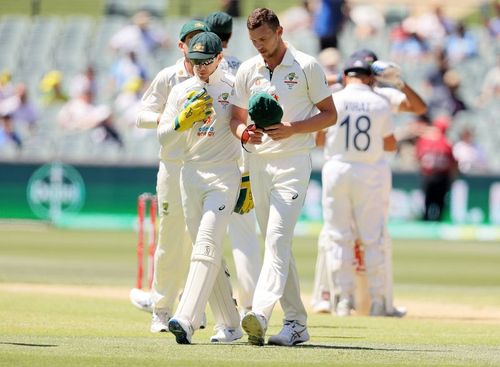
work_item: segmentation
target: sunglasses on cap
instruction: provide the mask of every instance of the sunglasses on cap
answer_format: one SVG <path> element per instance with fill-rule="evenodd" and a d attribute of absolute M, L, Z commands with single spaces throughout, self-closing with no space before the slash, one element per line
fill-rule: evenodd
<path fill-rule="evenodd" d="M 214 57 L 207 59 L 190 59 L 191 63 L 196 66 L 208 66 L 212 64 L 215 60 L 216 58 L 214 55 Z"/>

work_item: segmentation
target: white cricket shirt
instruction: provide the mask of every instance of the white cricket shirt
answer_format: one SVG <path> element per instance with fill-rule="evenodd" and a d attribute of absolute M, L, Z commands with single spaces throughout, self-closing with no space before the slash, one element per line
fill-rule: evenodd
<path fill-rule="evenodd" d="M 334 102 L 337 110 L 338 118 L 337 123 L 327 129 L 325 146 L 324 151 L 326 160 L 333 159 L 348 162 L 375 163 L 384 158 L 383 139 L 394 132 L 390 105 L 387 99 L 373 91 L 370 86 L 363 84 L 348 84 L 344 89 L 333 94 Z"/>
<path fill-rule="evenodd" d="M 158 135 L 161 146 L 169 147 L 172 140 L 179 141 L 179 136 L 184 136 L 184 142 L 183 159 L 185 163 L 195 162 L 200 163 L 212 163 L 239 160 L 241 153 L 240 143 L 232 134 L 229 123 L 231 118 L 231 106 L 229 98 L 234 85 L 234 77 L 218 67 L 206 83 L 195 76 L 179 84 L 172 89 L 158 127 Z M 191 129 L 184 132 L 178 132 L 173 129 L 176 116 L 183 110 L 187 94 L 194 90 L 198 92 L 203 88 L 207 89 L 208 94 L 213 98 L 213 108 L 215 112 L 204 121 L 196 122 Z"/>
<path fill-rule="evenodd" d="M 311 117 L 319 112 L 315 105 L 331 95 L 323 70 L 319 64 L 314 58 L 287 45 L 287 50 L 281 63 L 271 73 L 260 54 L 242 63 L 236 75 L 234 95 L 230 99 L 231 103 L 243 109 L 248 109 L 248 101 L 253 93 L 268 92 L 276 98 L 284 110 L 282 121 L 289 122 L 304 120 Z M 260 145 L 247 144 L 246 148 L 259 154 L 271 154 L 287 152 L 308 151 L 316 145 L 312 134 L 308 132 L 303 134 L 295 134 L 285 140 L 273 141 L 265 134 Z"/>

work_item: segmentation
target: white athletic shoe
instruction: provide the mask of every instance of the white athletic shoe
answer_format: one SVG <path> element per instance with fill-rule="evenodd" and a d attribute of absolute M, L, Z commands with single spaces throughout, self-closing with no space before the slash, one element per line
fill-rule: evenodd
<path fill-rule="evenodd" d="M 387 315 L 386 311 L 385 302 L 382 300 L 375 300 L 371 302 L 370 314 L 368 315 L 377 317 L 378 316 L 385 316 Z"/>
<path fill-rule="evenodd" d="M 313 313 L 330 313 L 331 311 L 331 305 L 330 301 L 326 300 L 321 300 L 313 305 L 312 309 Z"/>
<path fill-rule="evenodd" d="M 153 305 L 150 292 L 142 290 L 143 289 L 134 288 L 130 290 L 129 296 L 130 300 L 133 305 L 140 310 L 147 312 L 152 312 L 152 307 Z"/>
<path fill-rule="evenodd" d="M 310 338 L 307 329 L 306 325 L 301 325 L 298 321 L 294 320 L 285 320 L 284 325 L 282 329 L 279 334 L 271 336 L 268 341 L 268 345 L 291 346 L 301 343 L 307 342 Z"/>
<path fill-rule="evenodd" d="M 404 307 L 398 307 L 394 306 L 392 312 L 387 312 L 385 316 L 390 317 L 401 318 L 407 315 L 407 309 Z"/>
<path fill-rule="evenodd" d="M 351 298 L 341 298 L 338 303 L 336 309 L 336 315 L 339 317 L 347 317 L 351 315 L 351 311 L 353 308 L 353 302 Z"/>
<path fill-rule="evenodd" d="M 243 333 L 240 327 L 234 328 L 226 328 L 222 326 L 215 330 L 217 330 L 216 334 L 211 337 L 210 341 L 213 343 L 230 343 L 239 339 L 243 337 Z"/>
<path fill-rule="evenodd" d="M 170 317 L 167 312 L 162 311 L 158 310 L 159 311 L 154 311 L 152 314 L 152 319 L 150 329 L 151 333 L 167 332 L 169 331 L 168 326 L 168 324 Z"/>
<path fill-rule="evenodd" d="M 244 316 L 241 323 L 243 329 L 248 335 L 248 342 L 253 345 L 264 346 L 264 338 L 267 327 L 267 322 L 264 316 L 258 315 L 252 311 Z"/>
<path fill-rule="evenodd" d="M 191 344 L 191 341 L 193 333 L 193 329 L 188 321 L 173 317 L 168 323 L 168 327 L 169 331 L 175 335 L 176 341 L 179 344 Z"/>

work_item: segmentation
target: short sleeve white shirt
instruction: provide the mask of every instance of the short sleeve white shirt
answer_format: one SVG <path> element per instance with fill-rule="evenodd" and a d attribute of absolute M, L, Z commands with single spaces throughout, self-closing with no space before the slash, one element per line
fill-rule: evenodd
<path fill-rule="evenodd" d="M 383 159 L 384 155 L 383 144 L 383 139 L 391 135 L 394 130 L 390 106 L 387 99 L 374 92 L 367 84 L 348 84 L 344 89 L 333 94 L 334 102 L 337 110 L 338 118 L 336 125 L 330 126 L 326 132 L 325 159 L 334 159 L 346 162 L 369 163 L 376 163 Z"/>
<path fill-rule="evenodd" d="M 399 108 L 402 103 L 406 100 L 406 95 L 398 89 L 390 87 L 381 87 L 376 86 L 373 89 L 376 93 L 386 98 L 390 102 L 392 112 L 395 113 L 399 112 Z"/>
<path fill-rule="evenodd" d="M 297 50 L 288 45 L 287 50 L 281 63 L 271 73 L 261 55 L 257 55 L 243 63 L 236 74 L 235 88 L 230 100 L 232 104 L 244 109 L 248 109 L 248 102 L 253 93 L 267 92 L 274 96 L 283 108 L 284 113 L 282 121 L 290 122 L 303 120 L 311 117 L 319 112 L 315 105 L 331 95 L 324 72 L 318 62 L 311 56 Z M 259 154 L 266 154 L 285 153 L 309 150 L 315 146 L 313 134 L 307 133 L 303 134 L 295 134 L 286 139 L 275 141 L 264 135 L 261 145 L 247 145 L 248 149 Z"/>

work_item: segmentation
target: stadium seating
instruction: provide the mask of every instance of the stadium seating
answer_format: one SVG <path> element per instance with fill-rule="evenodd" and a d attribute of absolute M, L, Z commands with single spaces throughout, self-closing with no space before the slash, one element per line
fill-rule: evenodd
<path fill-rule="evenodd" d="M 110 91 L 110 70 L 118 55 L 110 50 L 109 43 L 111 36 L 130 21 L 129 16 L 142 9 L 147 9 L 157 15 L 164 15 L 169 3 L 164 0 L 106 0 L 106 16 L 98 18 L 77 15 L 68 17 L 44 16 L 33 17 L 6 15 L 0 17 L 0 70 L 10 70 L 16 83 L 21 81 L 27 83 L 32 101 L 39 96 L 38 86 L 42 75 L 49 70 L 56 69 L 62 71 L 64 76 L 63 84 L 67 91 L 71 78 L 90 64 L 95 67 L 98 86 L 97 102 L 111 104 L 118 91 Z M 55 121 L 58 106 L 49 108 L 40 107 L 42 111 L 37 130 L 33 133 L 24 130 L 19 132 L 27 142 L 21 153 L 10 146 L 0 146 L 0 159 L 65 159 L 91 162 L 96 159 L 112 162 L 125 159 L 142 163 L 153 163 L 157 160 L 158 145 L 154 134 L 136 134 L 128 127 L 118 127 L 125 140 L 125 150 L 97 146 L 89 134 L 61 134 Z M 474 107 L 481 88 L 485 72 L 495 64 L 500 48 L 499 42 L 493 43 L 486 29 L 476 25 L 470 29 L 478 41 L 480 56 L 452 65 L 461 77 L 460 95 L 471 109 L 458 115 L 450 131 L 450 137 L 456 140 L 461 128 L 473 126 L 480 143 L 492 158 L 490 163 L 493 170 L 500 170 L 500 158 L 496 149 L 500 144 L 500 111 L 497 103 L 492 101 L 481 108 Z M 154 17 L 152 26 L 164 29 L 170 38 L 170 46 L 141 59 L 151 79 L 163 67 L 173 64 L 181 55 L 176 46 L 178 31 L 187 18 L 177 17 L 160 18 Z M 348 22 L 339 37 L 339 45 L 343 60 L 355 50 L 361 48 L 371 48 L 382 58 L 390 57 L 389 26 L 372 37 L 360 40 L 356 38 L 353 24 Z M 435 66 L 431 60 L 407 61 L 401 63 L 405 80 L 424 96 L 428 97 L 425 82 L 426 77 Z M 248 39 L 245 18 L 234 18 L 233 37 L 229 44 L 229 53 L 244 60 L 257 53 Z M 311 30 L 300 34 L 285 35 L 285 39 L 297 48 L 316 56 L 320 48 Z M 395 121 L 400 127 L 412 119 L 410 115 L 399 115 Z M 400 9 L 395 9 L 393 16 L 399 19 L 402 15 Z"/>

